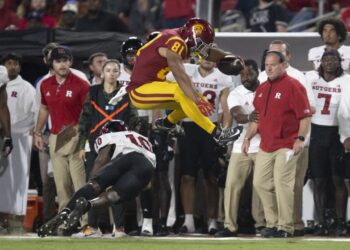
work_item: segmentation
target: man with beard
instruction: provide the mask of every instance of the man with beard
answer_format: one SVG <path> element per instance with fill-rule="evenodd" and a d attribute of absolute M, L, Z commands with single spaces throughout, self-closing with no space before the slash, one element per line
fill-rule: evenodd
<path fill-rule="evenodd" d="M 89 84 L 70 70 L 73 58 L 70 50 L 67 47 L 59 46 L 51 50 L 50 62 L 52 75 L 42 81 L 40 88 L 41 96 L 41 104 L 34 134 L 34 144 L 40 151 L 44 151 L 44 143 L 42 133 L 44 127 L 48 120 L 49 114 L 52 122 L 52 127 L 50 131 L 49 144 L 50 154 L 53 166 L 53 171 L 58 197 L 59 211 L 67 204 L 73 193 L 85 184 L 85 171 L 83 162 L 79 159 L 79 152 L 77 149 L 78 137 L 75 132 L 70 133 L 71 139 L 60 148 L 56 148 L 58 134 L 71 125 L 75 126 L 75 131 L 77 125 L 82 107 L 89 89 Z"/>
<path fill-rule="evenodd" d="M 234 144 L 232 151 L 227 174 L 225 187 L 224 208 L 225 214 L 224 229 L 215 234 L 216 237 L 233 237 L 237 236 L 238 227 L 237 218 L 241 194 L 247 180 L 254 170 L 255 161 L 259 146 L 260 140 L 260 136 L 255 136 L 251 142 L 251 146 L 247 155 L 246 155 L 241 152 L 241 148 L 244 138 L 240 137 Z M 240 74 L 242 84 L 235 88 L 228 96 L 228 105 L 232 116 L 238 123 L 243 125 L 243 133 L 247 132 L 248 123 L 257 119 L 257 114 L 254 110 L 253 101 L 255 95 L 255 91 L 259 85 L 258 76 L 259 72 L 258 67 L 256 62 L 252 60 L 245 60 L 245 66 L 243 70 Z M 258 230 L 265 226 L 264 220 L 264 216 L 261 203 L 255 191 L 253 189 L 252 198 L 252 216 L 256 222 L 255 227 Z"/>

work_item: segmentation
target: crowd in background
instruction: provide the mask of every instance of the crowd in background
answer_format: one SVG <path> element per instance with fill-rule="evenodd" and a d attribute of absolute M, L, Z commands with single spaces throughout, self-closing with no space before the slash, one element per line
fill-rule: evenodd
<path fill-rule="evenodd" d="M 163 0 L 134 0 L 130 1 L 94 0 L 0 0 L 0 12 L 2 17 L 0 21 L 0 30 L 19 30 L 39 28 L 59 28 L 78 31 L 114 31 L 128 33 L 140 36 L 148 34 L 156 30 L 179 27 L 184 24 L 187 19 L 196 16 L 196 0 L 183 0 L 179 1 Z M 319 1 L 313 0 L 302 1 L 290 0 L 223 0 L 214 2 L 214 17 L 215 28 L 219 29 L 230 24 L 236 24 L 236 28 L 227 31 L 279 32 L 286 32 L 288 28 L 304 22 L 323 14 L 333 12 L 341 17 L 348 28 L 349 8 L 349 1 L 324 1 L 323 6 L 319 6 Z M 315 23 L 310 23 L 292 28 L 287 31 L 296 31 L 315 30 Z M 201 1 L 205 6 L 208 1 Z M 320 7 L 324 13 L 319 13 Z"/>

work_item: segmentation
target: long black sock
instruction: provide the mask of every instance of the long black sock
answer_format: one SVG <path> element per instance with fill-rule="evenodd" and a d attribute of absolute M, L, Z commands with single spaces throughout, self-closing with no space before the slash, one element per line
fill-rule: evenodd
<path fill-rule="evenodd" d="M 140 195 L 141 207 L 142 207 L 143 215 L 144 218 L 152 218 L 152 213 L 153 205 L 152 207 L 153 202 L 152 197 L 152 193 L 151 189 L 147 189 L 147 190 L 142 191 Z"/>
<path fill-rule="evenodd" d="M 66 207 L 67 208 L 72 211 L 75 207 L 76 205 L 76 201 L 79 197 L 83 197 L 87 199 L 88 200 L 92 199 L 96 197 L 95 192 L 92 186 L 87 184 L 76 192 L 68 203 Z"/>

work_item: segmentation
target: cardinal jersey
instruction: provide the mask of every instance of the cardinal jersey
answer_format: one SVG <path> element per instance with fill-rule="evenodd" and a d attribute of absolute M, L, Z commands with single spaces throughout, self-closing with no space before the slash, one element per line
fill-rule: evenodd
<path fill-rule="evenodd" d="M 131 81 L 127 89 L 129 92 L 134 89 L 144 84 L 156 81 L 166 81 L 166 76 L 170 70 L 168 66 L 167 58 L 162 57 L 157 50 L 161 47 L 167 48 L 172 51 L 180 55 L 183 59 L 187 58 L 188 54 L 188 49 L 186 44 L 182 38 L 178 34 L 176 29 L 171 30 L 165 30 L 158 36 L 150 42 L 147 43 L 137 51 L 137 59 L 133 71 L 131 75 Z"/>
<path fill-rule="evenodd" d="M 312 71 L 305 74 L 308 82 L 312 88 L 314 94 L 316 105 L 316 111 L 312 117 L 312 123 L 314 124 L 328 126 L 337 126 L 338 124 L 337 114 L 341 95 L 341 82 L 350 82 L 350 78 L 348 75 L 344 75 L 333 80 L 334 81 L 327 82 L 321 77 L 320 77 L 316 71 Z"/>
<path fill-rule="evenodd" d="M 152 145 L 147 138 L 135 132 L 131 131 L 123 131 L 119 132 L 104 134 L 97 138 L 95 142 L 95 148 L 96 152 L 97 152 L 107 145 L 115 145 L 115 149 L 112 158 L 114 158 L 121 154 L 125 155 L 132 152 L 142 153 L 152 164 L 154 168 L 156 165 L 156 159 L 152 149 Z"/>

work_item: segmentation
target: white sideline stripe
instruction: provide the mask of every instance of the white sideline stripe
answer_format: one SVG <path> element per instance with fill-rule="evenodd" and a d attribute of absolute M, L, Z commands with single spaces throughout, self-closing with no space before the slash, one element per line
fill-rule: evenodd
<path fill-rule="evenodd" d="M 100 239 L 103 240 L 137 239 L 154 240 L 195 240 L 202 241 L 206 240 L 213 241 L 259 241 L 280 240 L 284 240 L 276 238 L 272 239 L 257 237 L 230 237 L 226 238 L 204 237 L 203 236 L 197 237 L 181 237 L 177 236 L 163 237 L 148 237 L 134 236 L 119 238 L 115 238 L 110 235 L 112 234 L 105 234 Z M 59 240 L 57 241 L 65 240 L 67 241 L 77 239 L 84 239 L 84 238 L 62 237 L 53 236 L 55 237 L 49 237 L 39 238 L 36 234 L 32 233 L 33 234 L 29 234 L 18 236 L 11 235 L 7 236 L 0 236 L 0 240 L 38 240 L 36 239 L 45 240 Z M 346 238 L 330 238 L 314 237 L 310 238 L 306 237 L 297 237 L 293 238 L 288 238 L 285 240 L 306 241 L 313 241 L 318 242 L 322 241 L 327 242 L 350 242 L 350 238 L 344 237 Z M 87 240 L 91 239 L 91 238 L 86 238 Z M 99 239 L 99 238 L 94 238 L 92 239 Z"/>

